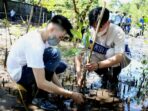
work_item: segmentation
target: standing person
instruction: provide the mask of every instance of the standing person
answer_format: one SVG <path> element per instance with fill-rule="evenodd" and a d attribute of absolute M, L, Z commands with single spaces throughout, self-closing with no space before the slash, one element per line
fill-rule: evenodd
<path fill-rule="evenodd" d="M 115 21 L 116 14 L 114 12 L 110 11 L 110 15 L 109 19 L 111 23 L 114 23 Z"/>
<path fill-rule="evenodd" d="M 144 32 L 145 20 L 144 22 L 144 17 L 143 15 L 141 19 L 140 17 L 139 23 L 140 21 L 140 30 L 141 28 L 140 35 L 142 35 L 143 37 Z"/>
<path fill-rule="evenodd" d="M 126 23 L 126 33 L 128 34 L 129 33 L 131 29 L 131 25 L 132 21 L 131 15 L 130 14 L 128 18 L 127 16 Z"/>
<path fill-rule="evenodd" d="M 103 84 L 105 87 L 108 80 L 112 83 L 116 83 L 118 80 L 118 78 L 117 77 L 121 70 L 121 66 L 120 64 L 123 60 L 125 45 L 124 41 L 125 39 L 125 34 L 121 28 L 121 27 L 118 26 L 109 22 L 109 10 L 107 9 L 106 8 L 100 25 L 101 26 L 99 30 L 97 32 L 97 36 L 96 41 L 92 55 L 91 60 L 92 61 L 84 66 L 88 71 L 94 71 L 99 75 L 103 75 L 103 80 L 104 82 Z M 94 37 L 95 32 L 97 25 L 97 19 L 98 15 L 100 15 L 102 8 L 103 7 L 99 7 L 92 9 L 89 13 L 89 24 L 91 28 L 91 36 Z M 83 76 L 82 75 L 82 57 L 83 56 L 79 55 L 75 57 L 75 64 L 77 76 L 77 81 L 78 85 L 82 85 L 81 81 L 82 81 Z M 111 78 L 107 75 L 110 75 L 111 71 L 113 74 Z M 94 38 L 91 39 L 94 40 Z"/>
<path fill-rule="evenodd" d="M 16 12 L 12 9 L 10 12 L 10 15 L 11 21 L 15 21 L 15 16 Z"/>
<path fill-rule="evenodd" d="M 116 14 L 114 24 L 118 25 L 119 27 L 121 24 L 122 18 L 119 12 L 116 12 Z"/>
<path fill-rule="evenodd" d="M 124 31 L 126 30 L 126 22 L 127 16 L 126 18 L 126 13 L 123 13 L 122 21 L 121 22 L 121 26 Z"/>
<path fill-rule="evenodd" d="M 15 42 L 12 47 L 8 56 L 7 65 L 7 69 L 9 73 L 13 80 L 22 85 L 27 91 L 27 95 L 28 101 L 26 102 L 31 102 L 33 98 L 31 94 L 32 90 L 32 85 L 36 84 L 38 88 L 45 91 L 49 93 L 53 93 L 61 95 L 72 98 L 76 103 L 81 103 L 83 102 L 83 98 L 82 94 L 76 92 L 65 90 L 62 86 L 58 79 L 56 74 L 55 73 L 60 64 L 60 53 L 58 49 L 51 47 L 47 47 L 48 45 L 46 44 L 53 45 L 57 45 L 67 34 L 71 37 L 73 36 L 72 35 L 70 31 L 72 29 L 72 25 L 66 17 L 59 15 L 55 15 L 51 20 L 47 27 L 45 28 L 40 30 L 36 30 L 28 33 Z M 62 71 L 57 71 L 60 72 Z"/>

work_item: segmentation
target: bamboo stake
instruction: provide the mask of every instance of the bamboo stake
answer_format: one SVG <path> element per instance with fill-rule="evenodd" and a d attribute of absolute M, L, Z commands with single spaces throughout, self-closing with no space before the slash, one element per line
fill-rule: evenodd
<path fill-rule="evenodd" d="M 6 20 L 6 27 L 8 30 L 9 35 L 10 39 L 9 37 L 10 41 L 10 45 L 12 45 L 11 35 L 10 37 L 11 34 L 10 33 L 9 25 L 7 21 L 8 21 L 7 12 L 6 6 L 4 2 L 4 8 Z"/>
<path fill-rule="evenodd" d="M 24 22 L 24 20 L 22 16 L 20 16 L 20 17 L 22 21 L 23 24 Z"/>
<path fill-rule="evenodd" d="M 34 3 L 33 6 L 32 6 L 30 14 L 28 23 L 26 33 L 28 33 L 30 27 L 30 23 L 32 19 L 34 8 Z M 39 0 L 38 4 L 37 4 L 38 6 L 41 2 L 41 0 Z"/>
<path fill-rule="evenodd" d="M 41 22 L 41 21 L 40 18 L 41 20 L 42 10 L 42 6 L 40 9 L 39 17 L 38 26 Z"/>
<path fill-rule="evenodd" d="M 89 63 L 91 58 L 94 46 L 95 42 L 96 42 L 97 34 L 98 30 L 100 29 L 100 25 L 103 17 L 106 5 L 106 2 L 104 0 L 104 6 L 101 11 L 101 13 L 102 14 L 98 15 L 97 19 L 98 23 L 97 24 L 97 28 L 96 28 L 94 37 L 93 44 L 91 48 L 90 53 L 88 60 L 88 64 Z"/>
<path fill-rule="evenodd" d="M 42 23 L 44 23 L 45 19 L 44 21 L 45 17 L 45 13 L 43 11 L 43 18 Z"/>
<path fill-rule="evenodd" d="M 26 33 L 28 33 L 30 27 L 30 23 L 32 19 L 34 7 L 34 4 L 31 9 L 31 10 L 28 22 Z"/>
<path fill-rule="evenodd" d="M 6 35 L 6 49 L 5 50 L 4 68 L 6 68 L 7 55 L 8 56 L 8 45 L 7 45 L 7 35 Z M 5 27 L 7 27 L 7 12 L 6 12 L 6 7 L 4 2 L 4 11 L 5 11 L 5 16 L 6 16 L 6 23 L 5 23 Z M 6 33 L 7 34 L 7 33 Z"/>

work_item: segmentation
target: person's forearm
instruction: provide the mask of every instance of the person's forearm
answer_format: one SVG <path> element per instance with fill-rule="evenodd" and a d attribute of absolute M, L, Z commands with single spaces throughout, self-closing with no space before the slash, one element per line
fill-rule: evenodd
<path fill-rule="evenodd" d="M 98 66 L 101 70 L 101 68 L 105 68 L 110 67 L 119 63 L 121 63 L 121 62 L 123 58 L 123 54 L 119 54 L 117 55 L 116 55 L 112 57 L 105 60 L 99 62 L 98 65 L 100 66 Z"/>
<path fill-rule="evenodd" d="M 66 97 L 71 97 L 72 96 L 72 92 L 64 89 L 65 88 L 62 88 L 58 86 L 52 82 L 47 81 L 45 80 L 42 84 L 41 88 L 40 86 L 41 89 L 50 93 L 52 93 L 65 96 Z"/>
<path fill-rule="evenodd" d="M 52 80 L 54 84 L 55 83 L 57 86 L 62 87 L 62 85 L 59 80 L 56 74 L 54 73 Z"/>
<path fill-rule="evenodd" d="M 76 71 L 79 72 L 81 71 L 81 57 L 80 56 L 76 56 L 75 59 L 75 63 Z"/>
<path fill-rule="evenodd" d="M 47 92 L 55 93 L 61 95 L 71 97 L 72 93 L 73 92 L 64 89 L 60 87 L 52 82 L 47 81 L 45 77 L 45 70 L 42 68 L 38 69 L 40 68 L 33 68 L 33 72 L 35 77 L 36 83 L 38 88 L 43 90 Z"/>

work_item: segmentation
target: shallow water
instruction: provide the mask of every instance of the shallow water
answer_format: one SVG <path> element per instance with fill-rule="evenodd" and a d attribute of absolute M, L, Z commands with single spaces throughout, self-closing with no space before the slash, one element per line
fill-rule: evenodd
<path fill-rule="evenodd" d="M 148 72 L 144 72 L 147 73 L 145 77 L 143 74 L 143 70 L 145 66 L 146 67 L 148 68 L 148 64 L 146 65 L 144 65 L 140 62 L 145 58 L 147 61 L 148 59 L 147 52 L 145 52 L 146 48 L 148 48 L 148 44 L 144 44 L 144 43 L 143 39 L 139 39 L 138 42 L 132 43 L 133 38 L 131 38 L 127 40 L 129 43 L 129 45 L 131 53 L 131 62 L 126 68 L 122 69 L 121 73 L 120 73 L 118 78 L 119 80 L 116 90 L 116 96 L 122 100 L 124 104 L 124 111 L 140 111 L 144 108 L 148 108 L 148 95 L 146 92 L 148 92 L 148 87 L 143 85 L 148 83 L 147 79 L 144 78 L 148 78 Z M 101 88 L 101 78 L 99 77 L 94 73 L 87 76 L 87 78 L 88 82 L 87 87 L 95 89 Z M 144 57 L 143 56 L 143 55 L 147 55 Z M 141 94 L 144 93 L 145 92 L 145 94 Z"/>

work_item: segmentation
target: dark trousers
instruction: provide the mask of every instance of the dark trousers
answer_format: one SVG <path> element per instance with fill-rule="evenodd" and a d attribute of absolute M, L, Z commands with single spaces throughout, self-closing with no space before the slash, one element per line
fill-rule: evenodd
<path fill-rule="evenodd" d="M 106 87 L 107 86 L 107 82 L 108 80 L 111 84 L 115 84 L 118 83 L 118 76 L 121 71 L 121 66 L 116 67 L 112 68 L 107 68 L 99 69 L 95 71 L 98 75 L 102 75 L 103 76 L 102 79 L 102 87 Z"/>

